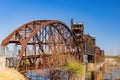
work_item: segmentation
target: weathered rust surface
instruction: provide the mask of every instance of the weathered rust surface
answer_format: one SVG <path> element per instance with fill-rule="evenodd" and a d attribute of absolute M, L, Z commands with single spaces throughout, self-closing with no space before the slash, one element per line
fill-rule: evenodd
<path fill-rule="evenodd" d="M 16 68 L 19 70 L 28 70 L 30 69 L 41 68 L 41 66 L 49 66 L 48 64 L 51 59 L 52 61 L 52 54 L 58 52 L 60 53 L 72 55 L 81 62 L 83 62 L 83 55 L 88 55 L 88 62 L 99 62 L 104 60 L 104 51 L 102 50 L 100 50 L 100 48 L 96 46 L 96 38 L 91 36 L 88 34 L 84 34 L 84 25 L 82 24 L 74 24 L 73 19 L 71 22 L 71 29 L 64 23 L 60 21 L 56 20 L 36 20 L 38 21 L 33 21 L 25 24 L 21 26 L 15 30 L 10 34 L 2 41 L 1 45 L 5 46 L 11 44 L 15 44 L 19 49 L 18 53 L 19 57 L 18 63 Z M 41 65 L 40 62 L 45 63 Z M 24 63 L 25 61 L 29 63 Z M 26 68 L 27 66 L 27 69 Z"/>

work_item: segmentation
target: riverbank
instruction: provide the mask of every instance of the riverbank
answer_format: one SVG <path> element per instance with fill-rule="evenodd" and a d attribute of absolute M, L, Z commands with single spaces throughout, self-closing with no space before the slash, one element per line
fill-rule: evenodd
<path fill-rule="evenodd" d="M 0 80 L 28 80 L 28 78 L 21 74 L 21 73 L 14 69 L 4 68 L 5 69 L 0 69 Z"/>

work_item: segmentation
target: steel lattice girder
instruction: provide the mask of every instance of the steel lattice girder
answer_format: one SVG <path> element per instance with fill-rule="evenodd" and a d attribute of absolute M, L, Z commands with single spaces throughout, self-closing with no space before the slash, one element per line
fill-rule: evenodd
<path fill-rule="evenodd" d="M 52 53 L 56 50 L 60 52 L 61 51 L 62 53 L 66 53 L 68 52 L 73 54 L 76 55 L 78 54 L 78 50 L 74 41 L 75 41 L 75 40 L 74 36 L 69 28 L 62 22 L 55 20 L 36 20 L 38 21 L 33 21 L 23 25 L 23 26 L 20 27 L 15 30 L 9 35 L 4 39 L 1 45 L 5 46 L 9 44 L 15 43 L 16 45 L 17 47 L 17 45 L 21 46 L 21 47 L 18 54 L 19 54 L 19 60 L 17 65 L 17 69 L 19 67 L 21 59 L 24 57 L 22 56 L 27 56 L 31 54 L 27 52 L 29 46 L 32 47 L 35 60 L 34 59 L 34 63 L 37 63 L 35 62 L 36 60 L 36 56 L 38 53 L 43 54 L 48 53 Z"/>

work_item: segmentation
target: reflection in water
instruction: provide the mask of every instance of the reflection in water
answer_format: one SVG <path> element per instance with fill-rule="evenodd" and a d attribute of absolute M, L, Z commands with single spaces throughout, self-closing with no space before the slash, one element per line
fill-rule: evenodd
<path fill-rule="evenodd" d="M 40 70 L 34 71 L 36 70 L 30 70 L 32 71 L 28 71 L 28 72 L 24 74 L 30 78 L 30 80 L 50 80 L 49 74 L 50 76 L 49 71 L 50 70 Z M 111 80 L 114 80 L 118 78 L 120 78 L 120 68 L 112 68 L 110 71 L 104 74 L 103 75 L 103 80 L 109 80 L 107 79 Z M 112 72 L 112 73 L 111 74 L 111 72 Z"/>
<path fill-rule="evenodd" d="M 36 70 L 30 70 L 32 71 L 28 71 L 28 72 L 24 74 L 29 78 L 31 79 L 29 80 L 50 80 L 49 75 L 49 74 L 48 70 L 40 70 L 34 71 Z"/>
<path fill-rule="evenodd" d="M 29 71 L 26 73 L 24 74 L 31 80 L 50 80 L 50 70 L 49 69 L 45 69 L 43 70 L 33 70 Z M 55 79 L 56 80 L 68 80 L 68 74 L 63 72 L 64 71 L 60 71 L 60 73 L 58 73 L 59 71 L 60 70 L 56 71 L 57 72 L 53 73 L 51 77 Z M 56 76 L 57 76 L 57 77 L 56 78 Z"/>
<path fill-rule="evenodd" d="M 114 80 L 118 78 L 120 78 L 120 68 L 112 68 L 109 72 L 103 75 L 103 80 L 108 79 Z"/>

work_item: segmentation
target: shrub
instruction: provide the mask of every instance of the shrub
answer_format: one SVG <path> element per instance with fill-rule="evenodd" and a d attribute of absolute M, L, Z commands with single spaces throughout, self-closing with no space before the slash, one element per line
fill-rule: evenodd
<path fill-rule="evenodd" d="M 85 77 L 85 66 L 77 61 L 73 60 L 74 61 L 69 61 L 64 67 L 65 71 L 69 74 L 69 80 L 71 80 L 76 77 Z"/>

